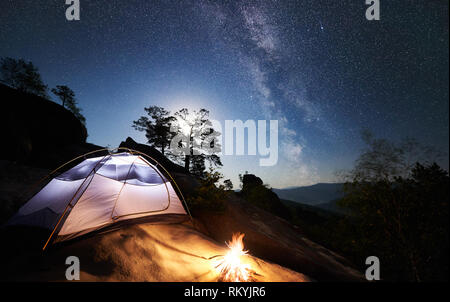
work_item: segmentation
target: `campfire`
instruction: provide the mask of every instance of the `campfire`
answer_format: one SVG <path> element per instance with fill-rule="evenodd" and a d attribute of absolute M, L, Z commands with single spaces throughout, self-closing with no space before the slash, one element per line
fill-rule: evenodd
<path fill-rule="evenodd" d="M 248 251 L 244 250 L 243 240 L 244 234 L 236 233 L 238 234 L 233 234 L 231 242 L 225 242 L 230 250 L 224 255 L 217 256 L 215 267 L 219 273 L 219 281 L 228 282 L 249 282 L 254 281 L 255 272 L 251 269 L 250 265 L 242 262 L 242 257 L 247 255 Z"/>

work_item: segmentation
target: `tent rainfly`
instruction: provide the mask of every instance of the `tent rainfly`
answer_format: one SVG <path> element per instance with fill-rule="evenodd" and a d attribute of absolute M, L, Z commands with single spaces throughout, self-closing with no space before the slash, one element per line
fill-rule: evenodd
<path fill-rule="evenodd" d="M 157 168 L 158 164 L 153 165 L 136 151 L 127 148 L 127 152 L 111 153 L 104 156 L 86 159 L 74 167 L 52 179 L 48 184 L 25 204 L 18 211 L 9 221 L 7 225 L 17 225 L 36 226 L 48 229 L 52 232 L 44 247 L 50 242 L 56 242 L 68 240 L 118 223 L 143 218 L 153 218 L 164 221 L 164 217 L 186 217 L 187 213 L 175 191 L 171 183 Z"/>

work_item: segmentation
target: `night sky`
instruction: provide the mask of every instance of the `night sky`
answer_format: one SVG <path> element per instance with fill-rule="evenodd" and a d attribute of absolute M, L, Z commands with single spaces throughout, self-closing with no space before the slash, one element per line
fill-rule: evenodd
<path fill-rule="evenodd" d="M 193 1 L 81 0 L 81 20 L 68 22 L 65 18 L 65 0 L 39 1 L 1 0 L 0 5 L 0 57 L 25 58 L 37 66 L 48 86 L 67 85 L 74 90 L 87 121 L 88 141 L 99 145 L 115 147 L 128 136 L 145 144 L 145 136 L 131 127 L 132 121 L 143 115 L 145 106 L 160 105 L 173 112 L 184 107 L 195 109 L 203 107 L 210 110 L 212 118 L 222 121 L 226 119 L 278 119 L 280 129 L 280 154 L 278 164 L 273 167 L 259 167 L 256 156 L 223 156 L 222 172 L 238 186 L 237 174 L 246 171 L 256 174 L 273 187 L 283 187 L 335 181 L 334 171 L 351 167 L 363 147 L 359 132 L 366 127 L 377 136 L 395 140 L 409 136 L 448 154 L 449 120 L 448 1 L 395 1 L 381 0 L 381 21 L 366 21 L 364 0 L 340 1 Z M 441 164 L 448 170 L 448 155 Z"/>

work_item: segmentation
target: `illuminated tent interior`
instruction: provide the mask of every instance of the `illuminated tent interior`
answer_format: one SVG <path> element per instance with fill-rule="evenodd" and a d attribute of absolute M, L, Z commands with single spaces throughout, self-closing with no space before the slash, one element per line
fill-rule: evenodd
<path fill-rule="evenodd" d="M 130 151 L 86 159 L 77 165 L 53 178 L 46 186 L 21 207 L 8 223 L 10 225 L 36 226 L 48 229 L 52 232 L 44 248 L 51 242 L 63 241 L 113 225 L 139 219 L 149 219 L 160 220 L 176 218 L 187 218 L 187 213 L 171 182 L 158 169 L 158 164 L 152 164 L 143 157 Z"/>

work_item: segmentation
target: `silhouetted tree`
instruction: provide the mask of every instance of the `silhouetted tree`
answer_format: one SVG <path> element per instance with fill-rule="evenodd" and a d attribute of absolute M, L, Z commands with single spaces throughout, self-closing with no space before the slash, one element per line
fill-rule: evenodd
<path fill-rule="evenodd" d="M 82 109 L 78 107 L 76 103 L 69 103 L 67 106 L 67 108 L 79 119 L 81 123 L 85 125 L 86 120 L 82 113 L 81 114 Z"/>
<path fill-rule="evenodd" d="M 209 113 L 206 109 L 190 112 L 185 108 L 178 111 L 172 116 L 170 112 L 159 106 L 151 106 L 145 109 L 147 116 L 141 116 L 138 120 L 134 121 L 132 127 L 139 131 L 145 131 L 147 140 L 149 144 L 160 149 L 163 154 L 178 162 L 183 162 L 186 169 L 200 178 L 204 178 L 206 171 L 206 162 L 213 167 L 218 167 L 223 166 L 220 157 L 216 154 L 216 150 L 220 150 L 220 144 L 216 138 L 221 134 L 215 132 L 209 119 L 208 120 Z"/>
<path fill-rule="evenodd" d="M 191 159 L 190 165 L 190 169 L 189 171 L 193 174 L 201 178 L 203 178 L 205 175 L 206 166 L 205 161 L 205 156 L 202 154 L 194 156 Z"/>
<path fill-rule="evenodd" d="M 209 119 L 209 111 L 205 109 L 201 109 L 198 111 L 189 112 L 188 108 L 183 108 L 175 113 L 176 118 L 177 134 L 182 134 L 176 137 L 183 137 L 178 141 L 174 142 L 185 151 L 181 153 L 171 150 L 173 156 L 180 158 L 184 161 L 185 168 L 191 171 L 191 167 L 196 167 L 197 171 L 202 165 L 205 160 L 209 162 L 210 166 L 218 167 L 223 166 L 220 157 L 216 154 L 220 149 L 220 144 L 217 138 L 220 134 L 213 129 L 211 121 Z"/>
<path fill-rule="evenodd" d="M 75 98 L 75 94 L 72 89 L 71 90 L 68 86 L 62 85 L 57 85 L 56 88 L 51 89 L 52 93 L 54 93 L 61 100 L 62 104 L 62 106 L 66 108 L 74 114 L 80 121 L 81 122 L 85 125 L 86 120 L 85 118 L 81 113 L 82 109 L 77 106 L 77 103 Z"/>
<path fill-rule="evenodd" d="M 225 181 L 224 179 L 224 186 L 226 190 L 232 190 L 233 188 L 233 184 L 230 179 L 226 179 Z"/>
<path fill-rule="evenodd" d="M 57 85 L 56 88 L 52 88 L 51 90 L 56 96 L 60 98 L 63 107 L 67 107 L 65 106 L 70 103 L 73 104 L 75 103 L 75 94 L 72 89 L 71 90 L 68 86 L 62 85 Z"/>
<path fill-rule="evenodd" d="M 171 116 L 170 112 L 161 107 L 155 106 L 151 106 L 143 109 L 147 112 L 147 116 L 141 116 L 138 120 L 134 121 L 132 127 L 139 131 L 145 131 L 145 135 L 147 139 L 149 144 L 156 147 L 160 149 L 164 156 L 166 150 L 169 146 L 171 140 L 175 133 L 171 132 L 170 127 L 171 123 L 175 122 L 175 117 Z"/>
<path fill-rule="evenodd" d="M 238 177 L 240 182 L 239 186 L 242 190 L 243 186 L 243 181 L 244 175 L 250 174 L 246 170 L 244 174 L 238 174 Z"/>
<path fill-rule="evenodd" d="M 366 149 L 362 153 L 357 160 L 355 166 L 351 172 L 343 177 L 355 180 L 377 181 L 381 179 L 390 180 L 398 176 L 407 177 L 416 162 L 430 163 L 430 159 L 436 159 L 442 156 L 430 147 L 423 146 L 413 139 L 409 138 L 403 139 L 400 143 L 395 143 L 383 138 L 375 138 L 373 134 L 368 130 L 362 130 L 362 139 L 366 145 Z"/>
<path fill-rule="evenodd" d="M 368 147 L 357 160 L 355 168 L 348 175 L 349 179 L 344 186 L 345 196 L 338 204 L 350 210 L 352 215 L 352 219 L 357 225 L 352 236 L 355 247 L 362 256 L 377 255 L 383 265 L 385 279 L 410 280 L 420 281 L 441 279 L 448 275 L 448 205 L 449 193 L 448 189 L 449 181 L 448 173 L 441 169 L 436 163 L 423 165 L 418 163 L 411 165 L 410 160 L 421 158 L 423 154 L 416 151 L 421 149 L 418 144 L 413 142 L 395 144 L 386 140 L 376 139 L 365 134 Z"/>
<path fill-rule="evenodd" d="M 0 64 L 0 72 L 3 83 L 4 82 L 12 87 L 24 92 L 35 94 L 44 98 L 48 98 L 47 89 L 49 88 L 43 82 L 38 70 L 33 64 L 32 62 L 27 62 L 22 59 L 16 59 L 7 57 L 1 59 Z"/>

